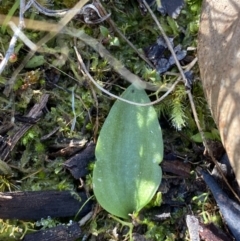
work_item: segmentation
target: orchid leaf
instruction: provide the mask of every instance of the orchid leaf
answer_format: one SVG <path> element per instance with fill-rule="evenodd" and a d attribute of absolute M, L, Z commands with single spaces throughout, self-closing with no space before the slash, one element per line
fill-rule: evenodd
<path fill-rule="evenodd" d="M 162 160 L 163 156 L 163 146 L 162 135 L 156 112 L 152 106 L 136 106 L 117 100 L 111 109 L 100 132 L 95 152 L 97 160 L 93 172 L 93 185 L 94 193 L 100 205 L 111 214 L 125 219 L 129 218 L 129 214 L 137 213 L 148 203 L 149 203 L 156 192 L 160 184 L 162 176 L 162 172 L 159 164 Z M 132 85 L 122 94 L 122 98 L 139 103 L 146 103 L 151 102 L 144 90 L 139 90 Z"/>

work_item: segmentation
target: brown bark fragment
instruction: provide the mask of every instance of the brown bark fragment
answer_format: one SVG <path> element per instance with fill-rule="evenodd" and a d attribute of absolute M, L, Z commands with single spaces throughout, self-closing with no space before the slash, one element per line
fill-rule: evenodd
<path fill-rule="evenodd" d="M 167 172 L 175 174 L 179 176 L 186 177 L 186 178 L 190 176 L 191 166 L 191 164 L 189 163 L 185 163 L 182 161 L 177 160 L 173 160 L 169 161 L 170 160 L 164 160 L 161 164 L 162 170 L 165 172 Z"/>

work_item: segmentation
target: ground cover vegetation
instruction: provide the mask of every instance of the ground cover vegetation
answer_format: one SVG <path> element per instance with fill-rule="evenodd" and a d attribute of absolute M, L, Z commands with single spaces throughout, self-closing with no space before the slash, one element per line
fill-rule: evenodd
<path fill-rule="evenodd" d="M 101 2 L 107 12 L 112 14 L 102 21 L 96 12 L 87 11 L 71 20 L 63 31 L 50 38 L 26 62 L 25 58 L 31 50 L 24 40 L 18 39 L 9 60 L 0 77 L 0 103 L 1 139 L 0 192 L 19 191 L 39 191 L 52 190 L 77 192 L 79 190 L 86 192 L 92 207 L 91 216 L 82 227 L 82 232 L 78 240 L 189 240 L 189 232 L 185 222 L 185 215 L 194 213 L 204 224 L 212 222 L 222 229 L 224 228 L 217 206 L 197 171 L 198 167 L 208 168 L 212 165 L 208 158 L 203 155 L 204 149 L 201 135 L 197 127 L 186 90 L 191 92 L 200 124 L 207 139 L 217 150 L 217 154 L 222 152 L 219 135 L 203 95 L 197 64 L 193 64 L 196 55 L 197 37 L 201 7 L 201 0 L 186 0 L 179 16 L 175 19 L 167 15 L 161 15 L 157 10 L 157 4 L 152 5 L 152 9 L 170 41 L 183 69 L 190 71 L 189 86 L 182 81 L 178 81 L 173 90 L 160 102 L 152 106 L 142 107 L 121 102 L 101 91 L 90 80 L 89 75 L 105 90 L 130 101 L 145 103 L 158 99 L 172 87 L 181 76 L 174 62 L 161 74 L 156 52 L 151 52 L 156 47 L 161 33 L 150 13 L 142 13 L 139 1 L 118 1 L 106 0 Z M 176 166 L 176 161 L 183 164 L 184 174 L 169 171 L 163 161 L 163 175 L 156 174 L 149 183 L 140 183 L 136 188 L 133 184 L 127 192 L 136 191 L 130 199 L 128 194 L 121 204 L 125 210 L 120 212 L 115 199 L 110 196 L 120 194 L 124 199 L 125 183 L 143 179 L 133 175 L 133 180 L 128 176 L 134 163 L 129 162 L 127 166 L 112 165 L 104 176 L 100 175 L 101 171 L 106 170 L 107 162 L 101 162 L 94 171 L 94 158 L 88 163 L 86 171 L 81 178 L 75 179 L 66 161 L 90 143 L 96 144 L 96 159 L 110 161 L 118 156 L 117 163 L 124 163 L 125 154 L 131 161 L 137 158 L 125 150 L 133 142 L 131 130 L 139 137 L 136 147 L 144 153 L 140 168 L 145 178 L 159 170 L 158 164 L 163 160 L 169 160 Z M 57 218 L 49 217 L 33 221 L 6 219 L 0 219 L 0 240 L 22 240 L 26 234 L 68 223 L 72 220 L 80 222 L 83 218 L 77 217 Z M 23 31 L 27 38 L 37 44 L 48 34 L 49 24 L 58 24 L 60 17 L 47 16 L 32 6 L 23 16 L 31 21 L 41 21 L 44 27 L 28 28 L 29 21 Z M 14 32 L 5 22 L 6 18 L 19 15 L 20 1 L 7 1 L 1 0 L 0 14 L 5 16 L 1 23 L 0 36 L 0 53 L 5 56 Z M 129 80 L 124 77 L 129 74 L 126 69 L 141 79 L 147 88 L 136 97 L 129 97 Z M 78 1 L 48 1 L 42 0 L 37 2 L 47 9 L 59 9 L 72 8 Z M 5 144 L 26 122 L 31 126 L 16 142 L 12 150 L 4 153 Z M 40 116 L 32 116 L 28 113 L 44 95 L 48 96 L 47 103 Z M 106 194 L 107 199 L 113 202 L 112 207 L 106 200 L 103 193 L 105 186 L 94 186 L 97 182 L 107 176 L 106 182 L 113 184 Z M 146 124 L 144 129 L 135 124 L 145 116 L 154 119 L 152 124 Z M 23 62 L 24 65 L 16 76 L 9 91 L 9 83 L 17 69 Z M 141 146 L 142 142 L 149 143 L 151 139 L 157 140 L 159 146 Z M 171 53 L 164 47 L 164 60 L 170 61 Z M 130 205 L 132 213 L 131 219 L 127 212 Z M 146 136 L 152 131 L 159 136 Z M 109 212 L 125 220 L 109 216 Z M 109 149 L 107 158 L 103 146 Z M 142 189 L 152 190 L 147 195 Z M 77 57 L 76 50 L 80 53 L 82 60 Z M 113 116 L 119 116 L 115 124 Z M 124 112 L 129 107 L 129 115 Z M 93 1 L 98 7 L 99 1 Z M 129 40 L 135 48 L 130 47 Z M 135 115 L 140 119 L 134 120 Z M 124 126 L 128 127 L 124 133 Z M 113 183 L 117 179 L 116 187 Z"/>

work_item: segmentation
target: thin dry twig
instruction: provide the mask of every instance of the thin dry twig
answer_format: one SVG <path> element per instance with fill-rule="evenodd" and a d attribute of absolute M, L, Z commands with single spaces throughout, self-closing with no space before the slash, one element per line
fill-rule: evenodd
<path fill-rule="evenodd" d="M 37 47 L 25 34 L 20 30 L 19 29 L 14 23 L 15 22 L 10 21 L 8 24 L 11 28 L 13 31 L 14 32 L 18 32 L 18 37 L 23 41 L 25 45 L 29 47 L 31 50 L 36 51 L 37 49 Z"/>
<path fill-rule="evenodd" d="M 92 84 L 93 84 L 90 78 L 89 85 L 89 86 L 92 93 L 92 96 L 95 102 L 96 113 L 96 117 L 95 124 L 93 130 L 94 128 L 93 137 L 94 141 L 96 144 L 96 139 L 98 131 L 99 123 L 99 114 L 98 116 L 99 110 L 99 104 L 96 92 L 95 91 Z M 84 63 L 83 62 L 82 58 L 80 54 L 77 50 L 75 46 L 74 47 L 75 51 L 79 61 L 81 69 L 82 74 L 86 76 L 88 72 L 88 74 L 89 74 L 88 70 L 87 72 L 86 74 L 85 70 L 87 70 L 87 69 Z M 91 116 L 88 110 L 88 115 L 90 120 L 91 120 Z"/>

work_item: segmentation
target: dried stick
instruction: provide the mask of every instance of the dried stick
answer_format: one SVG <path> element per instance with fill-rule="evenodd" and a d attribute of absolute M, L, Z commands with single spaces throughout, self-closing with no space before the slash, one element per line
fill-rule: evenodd
<path fill-rule="evenodd" d="M 32 50 L 35 51 L 37 50 L 37 47 L 25 34 L 20 30 L 19 29 L 11 20 L 8 24 L 10 26 L 13 31 L 14 32 L 18 32 L 18 36 L 25 44 L 27 46 Z"/>

